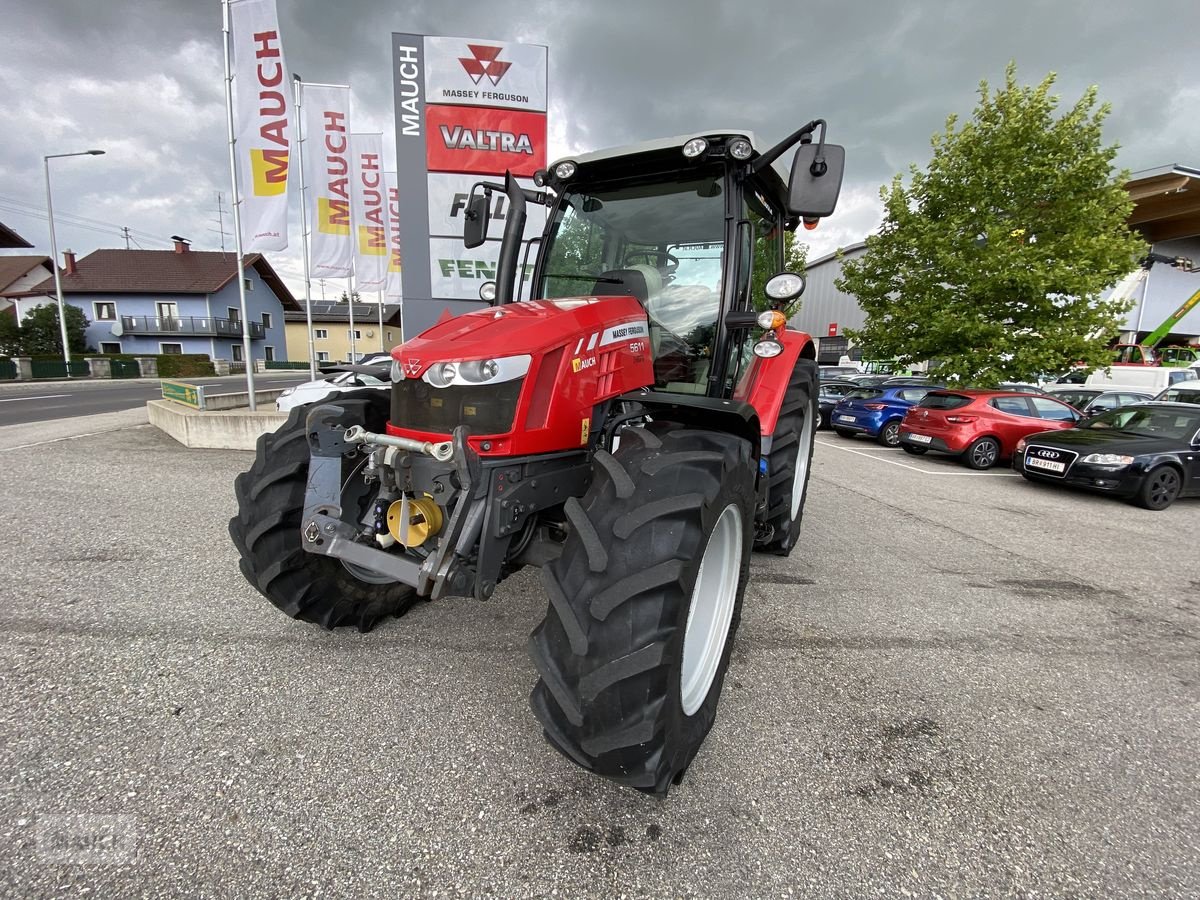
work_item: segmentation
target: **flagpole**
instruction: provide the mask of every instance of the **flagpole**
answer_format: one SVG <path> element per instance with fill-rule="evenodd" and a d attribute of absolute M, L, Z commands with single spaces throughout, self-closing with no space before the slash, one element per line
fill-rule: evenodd
<path fill-rule="evenodd" d="M 237 173 L 236 144 L 233 104 L 231 61 L 231 23 L 230 0 L 222 0 L 223 15 L 224 65 L 230 171 L 232 190 L 232 203 L 237 261 L 237 277 L 241 317 L 242 337 L 249 410 L 253 412 L 257 409 L 254 382 L 254 362 L 252 353 L 245 287 L 244 264 L 240 210 L 241 203 Z"/>
<path fill-rule="evenodd" d="M 350 363 L 356 363 L 356 341 L 354 325 L 354 275 L 352 274 L 347 278 L 348 284 L 349 334 L 351 348 L 350 353 Z"/>
<path fill-rule="evenodd" d="M 300 198 L 301 226 L 307 338 L 311 379 L 315 381 L 317 377 L 317 370 L 312 315 L 309 237 L 307 218 L 306 184 L 303 161 L 304 153 L 304 137 L 302 132 L 303 112 L 302 105 L 303 85 L 299 74 L 293 74 L 294 102 L 296 113 L 296 152 L 300 185 Z"/>
<path fill-rule="evenodd" d="M 384 308 L 384 294 L 381 288 L 377 293 L 377 297 L 379 306 L 378 317 L 379 324 L 380 352 L 387 352 L 384 343 L 384 318 L 383 314 Z"/>

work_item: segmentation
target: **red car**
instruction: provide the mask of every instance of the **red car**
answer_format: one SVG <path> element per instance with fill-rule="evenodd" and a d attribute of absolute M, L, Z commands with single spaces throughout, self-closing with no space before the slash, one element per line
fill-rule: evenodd
<path fill-rule="evenodd" d="M 932 391 L 918 404 L 908 410 L 900 426 L 900 444 L 906 452 L 919 455 L 931 450 L 960 456 L 964 463 L 973 469 L 989 469 L 1001 460 L 1012 456 L 1018 440 L 1027 435 L 1071 427 L 1083 416 L 1074 408 L 1051 397 L 1009 391 L 944 389 Z"/>

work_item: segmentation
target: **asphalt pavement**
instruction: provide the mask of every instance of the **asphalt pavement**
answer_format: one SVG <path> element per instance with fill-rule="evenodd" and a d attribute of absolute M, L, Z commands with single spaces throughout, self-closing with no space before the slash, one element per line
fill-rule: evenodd
<path fill-rule="evenodd" d="M 159 379 L 115 379 L 99 381 L 86 380 L 64 381 L 9 382 L 0 385 L 0 427 L 107 413 L 142 407 L 150 400 L 162 398 Z M 310 380 L 308 371 L 263 372 L 255 375 L 256 388 L 277 387 L 300 383 Z M 204 385 L 223 392 L 245 391 L 245 376 L 178 379 L 191 384 Z"/>
<path fill-rule="evenodd" d="M 754 896 L 1195 896 L 1200 893 L 1200 782 L 1195 775 L 1200 716 L 1197 646 L 1200 583 L 1191 554 L 1200 502 L 1184 501 L 1161 513 L 1027 483 L 1005 471 L 984 473 L 820 434 L 801 545 L 791 558 L 758 557 L 716 726 L 683 783 L 661 802 L 586 775 L 545 745 L 525 700 L 537 677 L 523 646 L 546 606 L 535 571 L 515 574 L 487 604 L 457 599 L 424 605 L 368 634 L 328 633 L 286 619 L 243 582 L 224 526 L 233 510 L 232 477 L 251 463 L 251 453 L 186 450 L 147 425 L 98 433 L 108 416 L 83 423 L 0 429 L 6 552 L 0 559 L 0 772 L 0 891 L 9 896 Z"/>

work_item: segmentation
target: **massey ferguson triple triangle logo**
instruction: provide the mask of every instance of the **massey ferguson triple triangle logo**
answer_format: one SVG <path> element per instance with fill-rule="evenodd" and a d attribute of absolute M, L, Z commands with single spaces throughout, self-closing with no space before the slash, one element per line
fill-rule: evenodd
<path fill-rule="evenodd" d="M 459 58 L 460 63 L 475 84 L 479 84 L 482 78 L 486 75 L 493 86 L 497 86 L 500 81 L 511 66 L 512 62 L 500 61 L 498 57 L 503 48 L 484 45 L 468 44 L 468 48 L 472 54 L 472 58 Z"/>

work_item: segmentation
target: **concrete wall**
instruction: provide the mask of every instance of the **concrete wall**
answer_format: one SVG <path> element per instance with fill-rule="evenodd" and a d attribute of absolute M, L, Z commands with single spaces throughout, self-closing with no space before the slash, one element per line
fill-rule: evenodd
<path fill-rule="evenodd" d="M 244 408 L 220 412 L 199 412 L 166 400 L 155 400 L 148 403 L 146 409 L 149 422 L 185 446 L 195 449 L 221 449 L 254 450 L 259 436 L 275 431 L 286 422 L 289 414 L 276 412 L 273 408 L 250 412 Z"/>

